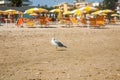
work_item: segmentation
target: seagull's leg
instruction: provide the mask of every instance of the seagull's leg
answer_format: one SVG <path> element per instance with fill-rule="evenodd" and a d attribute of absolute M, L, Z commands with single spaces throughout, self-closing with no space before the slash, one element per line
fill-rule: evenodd
<path fill-rule="evenodd" d="M 56 48 L 57 50 L 57 45 Z"/>
<path fill-rule="evenodd" d="M 57 45 L 56 48 L 57 51 L 59 49 Z"/>

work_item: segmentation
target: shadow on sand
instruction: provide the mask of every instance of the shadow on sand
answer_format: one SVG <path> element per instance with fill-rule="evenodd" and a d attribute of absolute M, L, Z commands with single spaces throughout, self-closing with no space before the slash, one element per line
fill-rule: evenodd
<path fill-rule="evenodd" d="M 109 29 L 111 28 L 105 27 L 91 27 L 91 29 Z"/>
<path fill-rule="evenodd" d="M 32 27 L 33 26 L 29 27 L 26 28 L 58 28 L 56 27 L 51 27 L 53 26 L 45 27 L 47 26 L 39 27 L 34 27 L 36 26 Z"/>
<path fill-rule="evenodd" d="M 68 51 L 65 49 L 59 49 L 56 51 Z"/>

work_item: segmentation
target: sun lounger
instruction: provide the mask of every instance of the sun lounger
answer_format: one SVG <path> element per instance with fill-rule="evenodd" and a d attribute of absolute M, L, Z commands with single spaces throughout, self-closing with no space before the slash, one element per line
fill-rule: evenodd
<path fill-rule="evenodd" d="M 80 21 L 82 25 L 82 27 L 87 26 L 87 22 L 84 18 L 80 18 Z"/>
<path fill-rule="evenodd" d="M 110 23 L 116 23 L 117 21 L 117 19 L 113 18 L 111 18 Z"/>
<path fill-rule="evenodd" d="M 44 16 L 42 16 L 38 19 L 39 21 L 40 26 L 41 24 L 41 28 L 43 26 L 48 27 L 48 20 L 49 20 L 51 19 Z"/>
<path fill-rule="evenodd" d="M 73 17 L 70 17 L 70 19 L 72 23 L 73 24 L 78 25 L 78 21 Z"/>
<path fill-rule="evenodd" d="M 91 18 L 89 19 L 90 23 L 90 26 L 94 26 L 92 27 L 96 26 L 96 18 Z"/>
<path fill-rule="evenodd" d="M 34 26 L 34 22 L 33 21 L 29 21 L 25 23 L 26 25 L 27 26 L 31 26 L 29 27 L 33 26 L 32 27 Z"/>

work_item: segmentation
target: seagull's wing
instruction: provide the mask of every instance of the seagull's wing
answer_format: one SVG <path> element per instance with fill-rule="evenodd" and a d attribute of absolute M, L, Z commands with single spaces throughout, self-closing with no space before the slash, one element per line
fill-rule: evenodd
<path fill-rule="evenodd" d="M 68 48 L 60 42 L 56 40 L 55 41 L 55 42 L 59 47 L 63 47 Z"/>

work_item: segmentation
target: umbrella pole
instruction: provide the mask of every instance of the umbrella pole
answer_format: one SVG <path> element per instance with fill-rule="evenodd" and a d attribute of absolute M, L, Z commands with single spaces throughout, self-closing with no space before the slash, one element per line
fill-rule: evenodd
<path fill-rule="evenodd" d="M 88 16 L 86 16 L 86 18 L 87 28 L 91 27 L 90 26 L 90 20 Z"/>
<path fill-rule="evenodd" d="M 1 25 L 1 19 L 0 21 L 0 27 Z"/>
<path fill-rule="evenodd" d="M 8 26 L 8 22 L 7 21 L 8 19 L 7 18 L 5 19 L 6 23 L 7 28 Z"/>
<path fill-rule="evenodd" d="M 1 19 L 0 21 L 0 27 L 1 25 Z"/>
<path fill-rule="evenodd" d="M 25 27 L 23 26 L 24 22 L 23 19 L 23 15 L 24 14 L 20 15 L 22 19 L 22 22 L 21 27 Z"/>
<path fill-rule="evenodd" d="M 88 18 L 87 20 L 87 28 L 91 27 L 90 26 L 90 22 Z"/>

